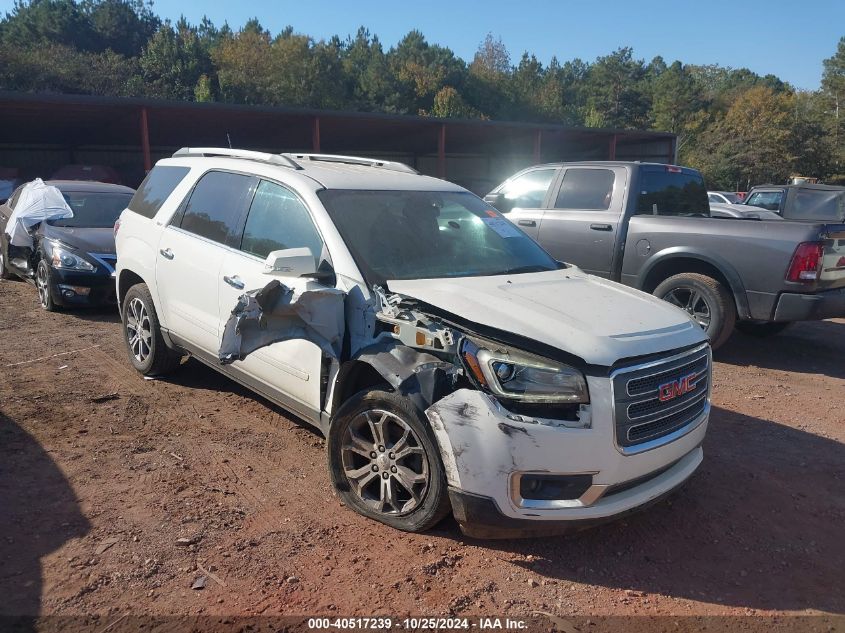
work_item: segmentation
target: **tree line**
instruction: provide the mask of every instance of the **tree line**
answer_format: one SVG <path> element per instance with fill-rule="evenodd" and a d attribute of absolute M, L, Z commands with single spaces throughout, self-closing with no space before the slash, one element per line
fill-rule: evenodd
<path fill-rule="evenodd" d="M 304 107 L 444 117 L 530 121 L 578 126 L 662 130 L 678 134 L 679 162 L 701 169 L 712 188 L 731 190 L 765 182 L 783 182 L 793 173 L 845 184 L 845 36 L 823 63 L 823 79 L 819 91 L 800 91 L 773 75 L 762 76 L 747 69 L 668 62 L 659 56 L 647 62 L 636 58 L 632 49 L 625 46 L 593 61 L 552 59 L 546 66 L 528 51 L 513 60 L 501 39 L 488 34 L 469 63 L 414 29 L 389 48 L 363 26 L 353 36 L 316 40 L 289 27 L 274 35 L 253 18 L 236 31 L 226 24 L 218 27 L 205 17 L 199 24 L 162 20 L 144 0 L 19 0 L 0 22 L 0 89 Z"/>

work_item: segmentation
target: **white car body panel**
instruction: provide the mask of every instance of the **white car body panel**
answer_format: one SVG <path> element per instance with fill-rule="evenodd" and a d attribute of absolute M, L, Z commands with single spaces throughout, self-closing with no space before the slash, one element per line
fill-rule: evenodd
<path fill-rule="evenodd" d="M 254 352 L 242 360 L 234 361 L 233 368 L 241 370 L 271 388 L 282 391 L 289 397 L 305 405 L 312 410 L 320 410 L 320 377 L 322 353 L 319 347 L 309 340 L 294 339 L 275 343 Z M 218 344 L 232 309 L 237 303 L 240 296 L 247 291 L 260 289 L 274 279 L 297 291 L 304 291 L 309 284 L 315 284 L 305 279 L 289 278 L 276 275 L 270 276 L 264 273 L 264 261 L 250 255 L 230 249 L 223 257 L 219 277 L 236 278 L 245 285 L 241 290 L 223 282 L 219 284 L 218 331 Z"/>
<path fill-rule="evenodd" d="M 177 333 L 183 338 L 207 352 L 216 354 L 220 342 L 219 319 L 219 296 L 221 280 L 220 267 L 228 249 L 224 246 L 173 227 L 167 227 L 162 234 L 158 249 L 155 275 L 160 301 L 160 309 L 165 316 L 168 329 Z M 162 253 L 169 253 L 173 259 L 167 257 Z"/>
<path fill-rule="evenodd" d="M 643 292 L 587 274 L 573 266 L 557 271 L 529 274 L 404 281 L 388 281 L 389 290 L 423 301 L 471 321 L 523 336 L 571 353 L 593 364 L 609 366 L 618 360 L 683 347 L 701 342 L 701 331 L 682 310 Z"/>

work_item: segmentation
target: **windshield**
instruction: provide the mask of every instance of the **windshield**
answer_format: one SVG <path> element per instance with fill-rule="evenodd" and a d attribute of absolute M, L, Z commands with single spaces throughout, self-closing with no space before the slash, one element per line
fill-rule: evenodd
<path fill-rule="evenodd" d="M 637 215 L 703 216 L 709 216 L 709 200 L 703 178 L 696 172 L 681 171 L 676 168 L 667 167 L 661 170 L 644 168 L 641 175 L 637 209 Z"/>
<path fill-rule="evenodd" d="M 132 196 L 126 193 L 108 192 L 61 192 L 73 212 L 73 217 L 51 221 L 51 225 L 63 227 L 108 228 L 113 227 L 118 217 L 127 206 Z"/>
<path fill-rule="evenodd" d="M 380 284 L 389 279 L 400 280 L 476 276 L 555 270 L 558 266 L 554 259 L 502 215 L 476 196 L 467 192 L 445 192 L 326 190 L 318 194 L 359 267 L 370 284 Z"/>

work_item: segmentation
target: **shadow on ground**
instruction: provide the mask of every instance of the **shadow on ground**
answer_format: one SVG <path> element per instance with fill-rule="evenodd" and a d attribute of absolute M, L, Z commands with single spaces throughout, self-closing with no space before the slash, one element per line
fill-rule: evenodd
<path fill-rule="evenodd" d="M 738 366 L 752 366 L 787 371 L 826 375 L 837 378 L 845 378 L 845 326 L 845 321 L 835 320 L 795 323 L 779 335 L 766 338 L 753 337 L 736 332 L 725 345 L 715 352 L 714 360 Z"/>
<path fill-rule="evenodd" d="M 672 498 L 628 519 L 568 537 L 504 542 L 487 542 L 487 546 L 540 559 L 529 565 L 534 572 L 549 578 L 614 587 L 745 608 L 791 610 L 814 609 L 836 613 L 845 612 L 841 570 L 845 568 L 845 550 L 842 546 L 842 527 L 845 516 L 845 447 L 840 443 L 764 420 L 714 408 L 705 445 L 705 461 L 693 479 Z"/>
<path fill-rule="evenodd" d="M 109 306 L 86 307 L 70 309 L 66 308 L 62 311 L 70 316 L 84 321 L 120 324 L 120 316 L 115 305 L 107 305 Z"/>
<path fill-rule="evenodd" d="M 41 445 L 12 419 L 0 412 L 0 616 L 30 616 L 39 614 L 41 607 L 42 580 L 41 559 L 62 546 L 71 539 L 84 536 L 90 527 L 81 510 L 73 489 L 57 465 Z"/>

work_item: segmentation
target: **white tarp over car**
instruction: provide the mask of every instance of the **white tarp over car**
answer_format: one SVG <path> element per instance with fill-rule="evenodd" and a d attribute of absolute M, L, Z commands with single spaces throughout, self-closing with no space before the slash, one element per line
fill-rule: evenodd
<path fill-rule="evenodd" d="M 73 218 L 73 212 L 65 200 L 58 188 L 46 184 L 40 179 L 36 179 L 24 186 L 7 224 L 5 231 L 9 237 L 9 243 L 14 246 L 25 247 L 33 247 L 33 241 L 29 231 L 33 226 L 45 220 L 52 219 Z"/>

